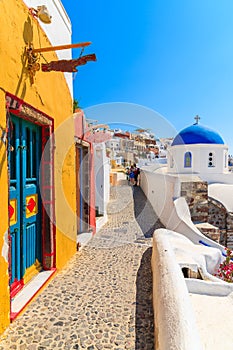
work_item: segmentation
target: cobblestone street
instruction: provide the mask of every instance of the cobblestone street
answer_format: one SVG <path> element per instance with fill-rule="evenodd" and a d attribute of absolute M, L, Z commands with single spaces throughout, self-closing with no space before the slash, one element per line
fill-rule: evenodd
<path fill-rule="evenodd" d="M 128 186 L 124 180 L 117 186 L 111 188 L 111 199 L 108 206 L 108 222 L 70 261 L 66 268 L 60 271 L 34 302 L 32 302 L 25 312 L 14 321 L 0 339 L 0 349 L 40 350 L 51 349 L 106 349 L 121 350 L 125 349 L 150 350 L 154 349 L 154 338 L 152 298 L 151 254 L 152 234 L 154 229 L 162 227 L 140 188 Z"/>

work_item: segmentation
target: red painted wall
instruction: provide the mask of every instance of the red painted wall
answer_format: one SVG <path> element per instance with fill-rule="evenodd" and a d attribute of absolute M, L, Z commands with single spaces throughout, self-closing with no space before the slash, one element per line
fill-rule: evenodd
<path fill-rule="evenodd" d="M 81 109 L 80 109 L 76 111 L 74 115 L 75 135 L 79 140 L 80 141 L 82 140 L 86 142 L 90 145 L 90 177 L 89 181 L 90 187 L 90 204 L 89 202 L 90 210 L 90 215 L 89 220 L 91 228 L 95 234 L 96 230 L 96 226 L 95 207 L 95 186 L 94 165 L 94 152 L 93 143 L 88 140 L 87 137 L 88 133 L 87 128 L 88 130 L 88 125 L 85 118 L 84 113 Z"/>

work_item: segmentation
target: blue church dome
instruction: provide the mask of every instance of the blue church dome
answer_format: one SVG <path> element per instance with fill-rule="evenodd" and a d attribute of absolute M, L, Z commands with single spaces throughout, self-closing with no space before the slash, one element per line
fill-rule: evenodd
<path fill-rule="evenodd" d="M 205 126 L 203 126 L 198 124 L 194 124 L 180 131 L 174 139 L 172 145 L 173 146 L 177 145 L 192 144 L 224 144 L 224 142 L 221 136 L 215 131 Z"/>

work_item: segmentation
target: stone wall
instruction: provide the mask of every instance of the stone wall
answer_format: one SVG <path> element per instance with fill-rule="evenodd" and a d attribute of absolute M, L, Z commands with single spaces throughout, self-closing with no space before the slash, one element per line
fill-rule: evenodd
<path fill-rule="evenodd" d="M 223 204 L 218 201 L 217 200 L 210 197 L 209 198 L 209 222 L 213 225 L 218 227 L 220 231 L 220 244 L 224 245 L 230 248 L 231 249 L 233 249 L 233 213 L 227 211 Z"/>
<path fill-rule="evenodd" d="M 233 214 L 232 212 L 228 212 L 227 215 L 227 221 L 226 219 L 227 223 L 227 247 L 230 247 L 228 248 L 233 249 Z"/>
<path fill-rule="evenodd" d="M 227 246 L 227 224 L 226 220 L 227 214 L 226 208 L 224 207 L 222 203 L 213 198 L 209 197 L 208 202 L 209 209 L 209 213 L 208 222 L 213 225 L 219 228 L 220 232 L 220 244 Z"/>
<path fill-rule="evenodd" d="M 181 196 L 185 198 L 189 206 L 191 217 L 193 222 L 208 222 L 208 183 L 203 181 L 194 181 L 196 182 L 188 181 L 184 181 L 186 182 L 181 182 Z"/>
<path fill-rule="evenodd" d="M 212 225 L 212 224 L 204 222 L 205 223 L 199 223 L 195 225 L 204 235 L 208 237 L 214 241 L 217 241 L 215 242 L 220 243 L 221 235 L 220 231 L 218 227 Z"/>
<path fill-rule="evenodd" d="M 210 197 L 208 199 L 208 183 L 203 181 L 182 181 L 181 184 L 181 196 L 185 198 L 189 206 L 192 221 L 195 223 L 208 223 L 214 226 L 219 229 L 220 233 L 219 243 L 232 249 L 233 249 L 233 213 L 228 213 L 224 205 L 215 199 Z M 201 229 L 201 231 L 210 238 L 218 241 L 218 233 L 207 229 L 204 233 Z"/>

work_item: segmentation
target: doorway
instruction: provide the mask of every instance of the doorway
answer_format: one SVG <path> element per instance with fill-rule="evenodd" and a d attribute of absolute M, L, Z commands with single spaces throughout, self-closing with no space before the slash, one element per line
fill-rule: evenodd
<path fill-rule="evenodd" d="M 41 128 L 40 126 L 10 114 L 9 133 L 9 180 L 10 184 L 9 191 L 9 210 L 10 232 L 10 280 L 11 296 L 13 296 L 36 274 L 41 270 L 42 252 L 41 213 L 41 201 L 39 191 L 39 168 L 41 156 Z"/>
<path fill-rule="evenodd" d="M 77 214 L 77 222 L 78 234 L 86 232 L 89 232 L 90 228 L 90 155 L 90 151 L 88 146 L 80 145 L 76 144 L 76 166 L 77 196 L 76 202 Z"/>

